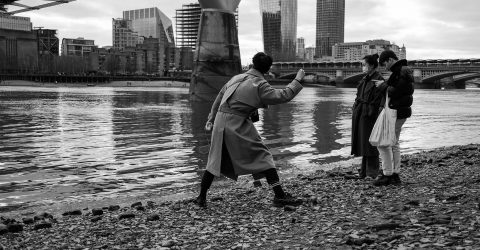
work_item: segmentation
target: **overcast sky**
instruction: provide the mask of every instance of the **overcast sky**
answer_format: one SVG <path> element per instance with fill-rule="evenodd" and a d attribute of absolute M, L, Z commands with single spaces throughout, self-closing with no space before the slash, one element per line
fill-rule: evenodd
<path fill-rule="evenodd" d="M 400 45 L 404 44 L 407 49 L 407 59 L 473 58 L 480 58 L 480 0 L 346 0 L 345 37 L 345 42 L 355 42 L 373 39 L 385 39 Z M 112 30 L 111 19 L 121 17 L 123 10 L 136 9 L 150 7 L 157 7 L 169 17 L 174 25 L 175 10 L 181 8 L 181 4 L 197 2 L 192 0 L 77 0 L 71 3 L 25 13 L 18 15 L 30 17 L 34 27 L 41 26 L 45 28 L 58 29 L 59 39 L 82 37 L 95 40 L 96 45 L 103 46 L 112 45 Z M 261 31 L 261 21 L 259 9 L 259 0 L 242 0 L 239 7 L 239 40 L 242 59 L 242 64 L 248 64 L 253 54 L 263 50 Z M 315 46 L 316 0 L 298 0 L 298 22 L 297 37 L 305 37 L 307 46 Z M 21 0 L 20 3 L 32 4 L 44 2 L 39 0 Z"/>

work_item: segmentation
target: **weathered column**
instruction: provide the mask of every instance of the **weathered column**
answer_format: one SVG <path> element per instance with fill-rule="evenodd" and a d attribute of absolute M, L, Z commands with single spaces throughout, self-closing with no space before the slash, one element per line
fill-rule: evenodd
<path fill-rule="evenodd" d="M 194 67 L 189 91 L 192 101 L 213 101 L 221 88 L 232 76 L 241 73 L 241 64 L 236 21 L 234 12 L 237 8 L 241 0 L 199 0 L 202 9 L 194 59 Z"/>

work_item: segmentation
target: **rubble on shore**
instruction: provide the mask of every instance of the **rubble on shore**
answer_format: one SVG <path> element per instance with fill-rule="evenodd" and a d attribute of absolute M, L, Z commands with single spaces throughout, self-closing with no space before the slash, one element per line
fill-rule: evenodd
<path fill-rule="evenodd" d="M 351 166 L 296 176 L 283 181 L 285 189 L 305 201 L 300 207 L 272 207 L 272 193 L 266 185 L 261 188 L 233 184 L 220 187 L 214 185 L 210 193 L 206 209 L 199 208 L 189 200 L 159 203 L 148 201 L 139 201 L 127 207 L 112 206 L 67 211 L 57 218 L 47 213 L 40 213 L 33 218 L 0 218 L 0 249 L 248 249 L 472 249 L 480 247 L 480 145 L 467 145 L 444 148 L 402 156 L 402 184 L 397 186 L 374 187 L 370 180 L 352 179 L 351 174 L 356 171 Z"/>

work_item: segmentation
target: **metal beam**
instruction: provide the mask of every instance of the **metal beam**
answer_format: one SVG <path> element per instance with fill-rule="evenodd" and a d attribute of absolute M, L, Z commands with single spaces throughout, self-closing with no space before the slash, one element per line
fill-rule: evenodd
<path fill-rule="evenodd" d="M 16 11 L 7 12 L 6 14 L 12 15 L 20 13 L 27 12 L 33 10 L 37 10 L 48 7 L 54 6 L 71 2 L 76 1 L 74 0 L 42 0 L 49 3 L 42 4 L 35 6 L 29 6 L 16 2 L 12 2 L 6 5 L 11 5 L 19 7 L 21 7 L 24 9 L 14 10 Z"/>

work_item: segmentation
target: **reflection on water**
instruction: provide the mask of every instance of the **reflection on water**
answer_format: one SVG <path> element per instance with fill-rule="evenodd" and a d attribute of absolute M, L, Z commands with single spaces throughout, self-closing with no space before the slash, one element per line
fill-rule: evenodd
<path fill-rule="evenodd" d="M 207 155 L 198 151 L 199 147 L 207 145 L 210 139 L 203 129 L 211 103 L 190 103 L 187 89 L 117 88 L 49 88 L 3 87 L 0 91 L 0 206 L 11 208 L 18 206 L 82 199 L 101 199 L 107 197 L 136 196 L 198 183 L 200 170 L 206 166 Z M 261 118 L 256 127 L 273 153 L 278 166 L 283 169 L 311 167 L 320 168 L 323 163 L 350 158 L 351 108 L 355 94 L 354 89 L 316 88 L 306 88 L 290 103 L 270 107 L 260 112 Z M 414 116 L 405 123 L 401 139 L 402 151 L 408 153 L 436 147 L 480 142 L 480 115 L 477 107 L 480 94 L 479 90 L 437 91 L 425 91 L 419 90 L 415 92 Z"/>

